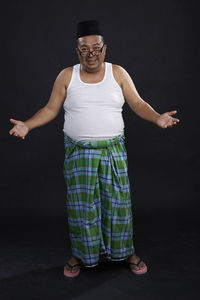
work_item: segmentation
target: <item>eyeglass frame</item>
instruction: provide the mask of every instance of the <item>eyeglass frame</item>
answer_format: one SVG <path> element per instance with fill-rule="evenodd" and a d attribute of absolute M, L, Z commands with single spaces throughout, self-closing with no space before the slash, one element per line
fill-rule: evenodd
<path fill-rule="evenodd" d="M 99 54 L 94 54 L 97 56 L 102 54 L 103 48 L 105 44 L 103 42 L 103 45 L 100 50 L 86 51 L 84 52 L 87 52 L 85 56 L 82 56 L 83 51 L 80 50 L 79 47 L 77 47 L 80 55 L 83 57 L 85 57 L 89 55 L 90 55 L 91 52 L 93 56 L 93 52 L 97 51 L 101 51 L 100 52 Z"/>

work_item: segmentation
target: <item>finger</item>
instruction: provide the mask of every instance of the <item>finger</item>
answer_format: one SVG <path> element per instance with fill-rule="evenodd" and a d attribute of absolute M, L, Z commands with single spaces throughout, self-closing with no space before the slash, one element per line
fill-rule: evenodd
<path fill-rule="evenodd" d="M 14 119 L 10 118 L 10 122 L 14 124 L 18 124 L 19 121 Z"/>
<path fill-rule="evenodd" d="M 9 131 L 10 135 L 12 135 L 17 132 L 16 129 L 17 128 L 13 128 Z"/>
<path fill-rule="evenodd" d="M 21 135 L 19 131 L 17 130 L 15 130 L 13 135 L 19 137 L 21 137 Z"/>
<path fill-rule="evenodd" d="M 169 128 L 174 127 L 172 126 L 174 125 L 170 124 L 166 126 L 168 127 L 166 128 Z"/>
<path fill-rule="evenodd" d="M 172 126 L 171 127 L 175 126 L 178 122 L 179 124 L 179 120 L 174 120 L 173 118 L 172 122 Z"/>
<path fill-rule="evenodd" d="M 9 134 L 12 135 L 14 131 L 13 129 L 9 131 Z"/>
<path fill-rule="evenodd" d="M 176 114 L 178 112 L 175 110 L 173 111 L 168 112 L 168 116 L 169 114 L 170 116 Z"/>
<path fill-rule="evenodd" d="M 180 122 L 180 120 L 175 118 L 173 118 L 173 121 Z"/>
<path fill-rule="evenodd" d="M 166 124 L 167 128 L 169 127 L 172 127 L 173 125 L 173 121 L 171 120 Z"/>

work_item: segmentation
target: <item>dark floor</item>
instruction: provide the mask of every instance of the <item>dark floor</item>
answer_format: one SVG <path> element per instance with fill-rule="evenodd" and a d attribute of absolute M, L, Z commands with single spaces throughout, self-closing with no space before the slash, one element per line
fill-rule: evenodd
<path fill-rule="evenodd" d="M 153 218 L 146 221 L 138 220 L 135 226 L 134 238 L 137 255 L 144 259 L 148 266 L 148 273 L 144 275 L 134 275 L 123 262 L 102 262 L 94 268 L 82 268 L 79 276 L 73 279 L 65 277 L 63 273 L 63 267 L 66 261 L 70 256 L 70 246 L 68 238 L 68 232 L 65 224 L 47 225 L 42 224 L 37 226 L 23 225 L 1 225 L 0 272 L 0 299 L 4 300 L 27 299 L 25 300 L 38 299 L 58 300 L 65 299 L 125 299 L 144 300 L 149 299 L 156 300 L 199 299 L 199 293 L 198 286 L 200 277 L 199 250 L 198 246 L 199 238 L 199 224 L 193 220 L 176 221 L 176 217 L 169 225 L 169 218 L 163 218 L 157 219 Z"/>

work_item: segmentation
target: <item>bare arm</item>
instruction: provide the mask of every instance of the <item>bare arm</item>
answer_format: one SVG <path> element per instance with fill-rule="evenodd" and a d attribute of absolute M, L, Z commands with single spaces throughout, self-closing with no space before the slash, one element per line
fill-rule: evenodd
<path fill-rule="evenodd" d="M 151 106 L 140 97 L 132 80 L 126 70 L 119 66 L 115 65 L 114 66 L 114 72 L 116 79 L 120 85 L 122 89 L 124 97 L 126 100 L 131 109 L 138 115 L 142 118 L 147 120 L 157 125 L 162 128 L 172 127 L 172 125 L 175 125 L 178 121 L 179 123 L 179 119 L 172 118 L 171 115 L 175 114 L 177 112 L 175 111 L 167 112 L 163 114 L 160 114 L 154 110 Z"/>
<path fill-rule="evenodd" d="M 16 125 L 11 129 L 9 133 L 19 137 L 24 138 L 30 130 L 34 129 L 34 128 L 42 126 L 53 120 L 58 114 L 61 107 L 65 99 L 66 95 L 66 90 L 71 77 L 71 67 L 63 70 L 59 73 L 54 83 L 50 97 L 48 103 L 30 118 L 24 122 L 12 119 L 9 120 Z"/>
<path fill-rule="evenodd" d="M 41 109 L 29 119 L 24 122 L 28 127 L 30 131 L 31 130 L 37 127 L 39 127 L 51 121 L 57 116 L 62 105 L 66 95 L 65 78 L 66 74 L 66 70 L 62 70 L 58 75 L 54 83 L 50 97 L 48 103 Z"/>

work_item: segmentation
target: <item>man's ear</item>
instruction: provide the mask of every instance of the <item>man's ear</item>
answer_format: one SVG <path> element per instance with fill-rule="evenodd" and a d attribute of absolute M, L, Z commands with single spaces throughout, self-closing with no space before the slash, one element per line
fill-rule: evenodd
<path fill-rule="evenodd" d="M 78 56 L 80 55 L 78 47 L 76 47 L 76 51 Z"/>
<path fill-rule="evenodd" d="M 107 45 L 105 44 L 104 43 L 103 54 L 106 54 Z"/>

